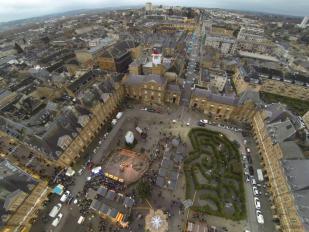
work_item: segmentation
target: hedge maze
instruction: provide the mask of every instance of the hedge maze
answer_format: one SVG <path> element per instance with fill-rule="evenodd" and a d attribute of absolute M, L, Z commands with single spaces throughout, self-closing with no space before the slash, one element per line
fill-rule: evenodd
<path fill-rule="evenodd" d="M 243 181 L 242 167 L 240 159 L 240 155 L 236 145 L 229 141 L 223 134 L 202 128 L 193 128 L 189 133 L 189 137 L 192 144 L 193 150 L 187 157 L 184 162 L 184 169 L 186 180 L 186 198 L 193 198 L 195 191 L 196 195 L 192 210 L 196 212 L 205 213 L 212 215 L 228 218 L 234 220 L 240 220 L 245 218 L 246 214 L 245 199 Z"/>

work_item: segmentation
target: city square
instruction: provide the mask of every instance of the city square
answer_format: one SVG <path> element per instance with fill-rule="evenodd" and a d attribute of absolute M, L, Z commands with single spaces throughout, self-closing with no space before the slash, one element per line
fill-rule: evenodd
<path fill-rule="evenodd" d="M 309 184 L 308 180 L 309 172 L 309 49 L 309 16 L 252 12 L 261 2 L 252 2 L 249 11 L 223 9 L 200 6 L 170 6 L 147 2 L 135 7 L 98 8 L 103 2 L 90 9 L 95 0 L 84 1 L 68 0 L 63 3 L 51 0 L 43 9 L 49 11 L 53 6 L 64 4 L 68 10 L 83 5 L 84 9 L 1 23 L 1 18 L 8 17 L 5 10 L 0 16 L 0 231 L 7 232 L 240 232 L 305 232 L 309 230 Z M 21 6 L 12 0 L 7 4 L 18 9 L 30 3 L 25 0 Z M 301 5 L 295 4 L 289 10 L 294 10 Z M 36 3 L 24 10 L 36 7 Z M 270 1 L 264 5 L 275 5 Z"/>

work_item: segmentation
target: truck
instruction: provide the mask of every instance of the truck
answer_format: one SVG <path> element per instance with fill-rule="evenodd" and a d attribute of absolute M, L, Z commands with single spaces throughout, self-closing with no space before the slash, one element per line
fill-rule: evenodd
<path fill-rule="evenodd" d="M 49 216 L 53 218 L 57 215 L 60 210 L 62 206 L 63 205 L 59 203 L 53 207 L 49 214 Z"/>
<path fill-rule="evenodd" d="M 141 135 L 142 138 L 146 138 L 147 136 L 147 134 L 143 132 L 143 130 L 139 127 L 137 127 L 135 128 L 137 132 Z"/>
<path fill-rule="evenodd" d="M 258 179 L 260 182 L 264 181 L 263 174 L 261 169 L 258 169 L 256 170 Z"/>

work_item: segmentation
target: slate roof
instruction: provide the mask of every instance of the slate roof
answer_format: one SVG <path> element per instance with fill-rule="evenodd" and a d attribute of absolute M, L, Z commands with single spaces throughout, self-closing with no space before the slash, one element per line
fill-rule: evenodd
<path fill-rule="evenodd" d="M 282 163 L 283 169 L 287 177 L 287 180 L 290 186 L 292 194 L 294 195 L 294 200 L 296 204 L 296 208 L 298 212 L 298 215 L 302 218 L 303 224 L 305 227 L 306 231 L 309 231 L 309 177 L 308 179 L 309 173 L 309 159 L 304 160 L 302 159 L 300 160 L 283 160 Z"/>
<path fill-rule="evenodd" d="M 125 40 L 123 41 L 118 42 L 111 47 L 104 51 L 101 56 L 103 57 L 112 58 L 118 59 L 119 58 L 123 56 L 123 55 L 129 51 L 129 49 L 139 46 L 137 45 L 139 44 L 131 40 Z"/>
<path fill-rule="evenodd" d="M 232 105 L 237 105 L 239 104 L 239 100 L 237 97 L 231 96 L 227 96 L 223 95 L 215 94 L 208 90 L 199 88 L 195 88 L 192 92 L 192 96 L 201 97 L 207 98 L 208 100 L 216 102 L 223 104 Z"/>
<path fill-rule="evenodd" d="M 4 224 L 3 220 L 6 216 L 10 214 L 6 209 L 10 202 L 17 194 L 23 193 L 29 194 L 38 183 L 37 181 L 28 174 L 24 172 L 20 169 L 7 160 L 0 159 L 0 177 L 1 175 L 0 182 L 1 195 L 0 202 L 0 229 Z"/>
<path fill-rule="evenodd" d="M 300 147 L 293 141 L 286 141 L 279 144 L 283 153 L 283 159 L 300 159 L 304 158 L 303 153 Z"/>
<path fill-rule="evenodd" d="M 175 84 L 168 84 L 167 87 L 167 91 L 170 92 L 175 92 L 180 93 L 181 91 L 179 85 Z"/>
<path fill-rule="evenodd" d="M 124 79 L 123 83 L 128 86 L 132 86 L 146 84 L 144 83 L 154 82 L 160 85 L 164 85 L 167 81 L 165 78 L 159 75 L 154 74 L 142 75 L 136 75 L 130 74 Z"/>
<path fill-rule="evenodd" d="M 292 123 L 289 119 L 285 119 L 287 120 L 280 122 L 282 121 L 272 123 L 267 125 L 267 129 L 269 134 L 274 142 L 275 143 L 280 143 L 289 139 L 296 133 L 296 130 Z"/>

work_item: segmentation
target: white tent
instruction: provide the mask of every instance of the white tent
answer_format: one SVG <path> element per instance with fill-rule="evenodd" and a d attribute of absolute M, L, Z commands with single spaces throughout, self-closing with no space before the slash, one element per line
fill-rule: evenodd
<path fill-rule="evenodd" d="M 125 136 L 125 140 L 127 144 L 133 144 L 134 140 L 134 135 L 132 131 L 128 131 Z"/>
<path fill-rule="evenodd" d="M 102 169 L 101 166 L 97 166 L 99 167 L 96 167 L 91 170 L 93 172 L 91 173 L 98 174 L 101 170 Z"/>
<path fill-rule="evenodd" d="M 75 172 L 71 167 L 69 167 L 66 172 L 65 175 L 68 176 L 72 176 L 76 173 Z"/>

